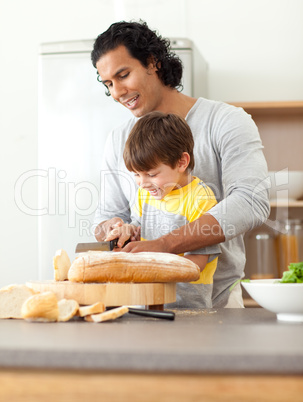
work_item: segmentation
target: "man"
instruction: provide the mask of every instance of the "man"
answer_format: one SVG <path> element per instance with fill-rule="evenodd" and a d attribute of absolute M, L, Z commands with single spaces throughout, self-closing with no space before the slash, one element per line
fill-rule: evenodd
<path fill-rule="evenodd" d="M 241 109 L 220 102 L 210 101 L 203 98 L 196 99 L 185 95 L 178 91 L 182 75 L 182 65 L 179 59 L 169 51 L 169 42 L 150 30 L 145 23 L 135 23 L 119 22 L 112 25 L 96 39 L 92 53 L 92 62 L 97 69 L 101 81 L 107 88 L 108 93 L 118 102 L 131 111 L 134 117 L 121 127 L 113 131 L 107 141 L 102 169 L 104 176 L 101 192 L 101 198 L 95 218 L 96 227 L 95 236 L 98 241 L 103 241 L 116 223 L 130 221 L 130 208 L 134 202 L 136 189 L 133 176 L 127 170 L 123 161 L 123 151 L 128 135 L 138 118 L 149 112 L 157 110 L 166 113 L 175 113 L 185 118 L 192 131 L 195 143 L 194 153 L 196 164 L 193 174 L 206 182 L 215 193 L 218 204 L 197 220 L 155 240 L 142 242 L 136 241 L 130 243 L 122 250 L 129 252 L 150 251 L 180 253 L 210 246 L 220 243 L 222 252 L 214 278 L 212 299 L 214 307 L 242 307 L 241 289 L 239 284 L 230 295 L 229 289 L 232 284 L 243 276 L 245 261 L 245 254 L 243 237 L 245 232 L 260 225 L 268 218 L 269 210 L 267 168 L 258 131 L 250 116 Z"/>

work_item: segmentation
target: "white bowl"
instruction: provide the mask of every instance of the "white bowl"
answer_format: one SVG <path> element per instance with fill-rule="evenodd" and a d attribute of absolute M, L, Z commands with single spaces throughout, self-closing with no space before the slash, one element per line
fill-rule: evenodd
<path fill-rule="evenodd" d="M 249 282 L 241 282 L 244 288 L 249 294 L 259 305 L 268 310 L 277 314 L 277 319 L 283 321 L 288 321 L 303 322 L 303 283 L 275 283 L 280 279 L 266 279 L 262 280 L 252 280 Z"/>
<path fill-rule="evenodd" d="M 286 169 L 275 172 L 271 171 L 268 172 L 271 183 L 270 192 L 270 199 L 273 200 L 283 201 L 284 200 L 292 201 L 300 199 L 303 195 L 303 171 L 290 171 Z"/>

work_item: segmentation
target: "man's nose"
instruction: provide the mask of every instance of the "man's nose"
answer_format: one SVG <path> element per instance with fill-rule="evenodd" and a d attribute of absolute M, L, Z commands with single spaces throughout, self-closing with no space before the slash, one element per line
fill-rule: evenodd
<path fill-rule="evenodd" d="M 115 82 L 112 87 L 111 90 L 111 95 L 116 101 L 120 101 L 120 98 L 127 93 L 127 88 L 126 90 L 125 86 L 118 82 Z"/>

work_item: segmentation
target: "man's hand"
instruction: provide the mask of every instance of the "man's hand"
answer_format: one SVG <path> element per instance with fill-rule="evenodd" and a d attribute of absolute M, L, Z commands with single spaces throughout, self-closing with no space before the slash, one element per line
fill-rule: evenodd
<path fill-rule="evenodd" d="M 134 253 L 141 252 L 167 252 L 167 250 L 164 243 L 163 238 L 157 238 L 159 239 L 148 241 L 133 241 L 129 243 L 124 247 L 120 250 L 115 250 L 117 251 L 121 251 Z"/>
<path fill-rule="evenodd" d="M 96 227 L 95 232 L 95 237 L 97 241 L 104 241 L 107 237 L 110 232 L 114 229 L 114 224 L 115 226 L 118 222 L 119 223 L 123 224 L 124 222 L 121 218 L 117 217 L 115 217 L 103 222 L 102 222 Z"/>

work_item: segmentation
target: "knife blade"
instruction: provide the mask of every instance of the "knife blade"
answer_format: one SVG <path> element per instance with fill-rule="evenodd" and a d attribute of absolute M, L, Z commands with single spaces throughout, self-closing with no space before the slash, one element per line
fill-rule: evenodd
<path fill-rule="evenodd" d="M 78 243 L 75 250 L 76 253 L 84 252 L 89 251 L 112 251 L 117 245 L 118 239 L 113 239 L 115 240 L 99 242 L 85 243 Z"/>
<path fill-rule="evenodd" d="M 86 243 L 78 243 L 76 247 L 75 252 L 78 253 L 89 251 L 112 251 L 116 246 L 117 248 L 118 239 L 119 238 L 109 241 L 98 242 Z M 130 238 L 124 243 L 123 247 L 130 242 Z"/>

